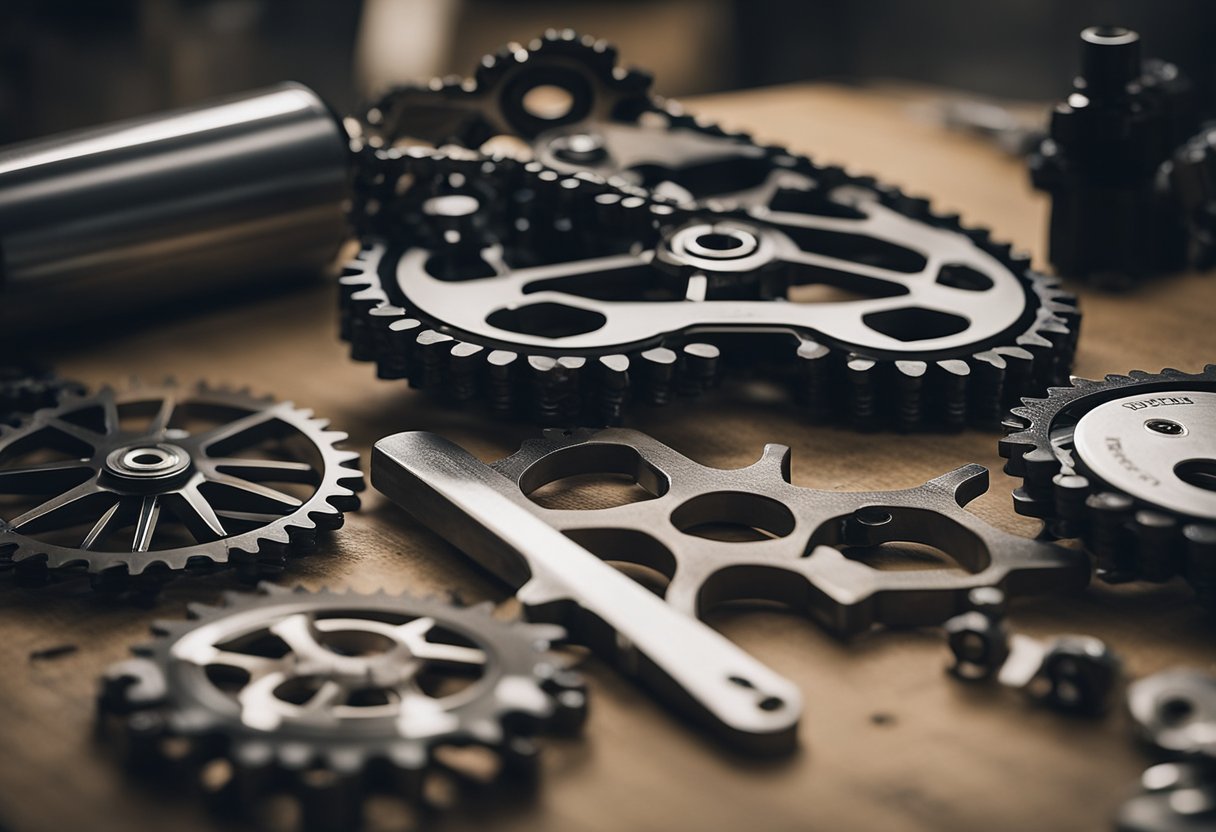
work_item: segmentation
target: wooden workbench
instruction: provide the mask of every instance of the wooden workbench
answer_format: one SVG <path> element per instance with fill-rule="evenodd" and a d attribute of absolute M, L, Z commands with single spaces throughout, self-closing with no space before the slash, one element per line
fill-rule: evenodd
<path fill-rule="evenodd" d="M 583 738 L 548 743 L 542 788 L 535 803 L 480 817 L 455 813 L 440 828 L 546 831 L 695 830 L 1097 830 L 1108 829 L 1111 816 L 1148 761 L 1133 745 L 1121 713 L 1091 722 L 1033 708 L 1011 692 L 964 686 L 943 674 L 946 657 L 940 637 L 930 632 L 876 633 L 846 646 L 796 615 L 767 609 L 730 611 L 711 619 L 716 627 L 802 687 L 806 704 L 799 753 L 784 761 L 759 763 L 728 756 L 594 660 L 587 664 L 593 709 Z M 187 600 L 213 600 L 227 582 L 214 577 L 175 582 L 153 609 L 113 605 L 64 586 L 41 590 L 0 586 L 0 826 L 20 831 L 176 829 L 180 832 L 218 828 L 193 801 L 155 792 L 127 777 L 92 736 L 96 681 L 103 668 L 145 638 L 152 619 L 181 617 Z M 470 415 L 444 411 L 399 383 L 378 382 L 369 365 L 351 363 L 337 339 L 333 287 L 322 287 L 142 330 L 69 352 L 58 360 L 63 373 L 91 384 L 140 377 L 206 378 L 274 393 L 329 417 L 364 455 L 379 436 L 405 429 L 437 429 L 488 459 L 506 455 L 533 431 L 528 426 L 487 424 Z M 696 112 L 921 193 L 1042 257 L 1046 203 L 1028 187 L 1022 164 L 977 140 L 951 133 L 910 113 L 908 92 L 869 93 L 818 85 L 747 93 L 695 101 Z M 805 425 L 795 406 L 741 401 L 720 393 L 705 402 L 637 413 L 632 424 L 704 463 L 732 468 L 754 460 L 767 440 L 792 446 L 794 482 L 822 488 L 872 490 L 911 486 L 969 461 L 993 469 L 992 488 L 972 508 L 994 525 L 1030 536 L 1037 524 L 1014 515 L 993 434 L 973 432 L 952 436 L 876 436 Z M 425 593 L 459 588 L 468 600 L 505 599 L 503 588 L 376 493 L 369 493 L 362 508 L 318 555 L 294 561 L 284 582 Z M 1213 279 L 1185 275 L 1118 298 L 1082 291 L 1083 326 L 1076 372 L 1085 376 L 1167 366 L 1195 370 L 1216 357 Z M 1213 667 L 1211 632 L 1181 586 L 1093 588 L 1080 598 L 1029 600 L 1013 607 L 1012 624 L 1032 636 L 1084 631 L 1110 641 L 1136 676 L 1181 663 Z M 30 653 L 69 643 L 79 649 L 54 658 L 32 659 Z"/>

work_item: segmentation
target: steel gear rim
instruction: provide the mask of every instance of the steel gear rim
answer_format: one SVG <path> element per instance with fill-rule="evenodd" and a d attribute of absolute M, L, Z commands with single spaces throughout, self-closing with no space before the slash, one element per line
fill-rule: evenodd
<path fill-rule="evenodd" d="M 796 396 L 807 404 L 813 419 L 824 420 L 847 407 L 848 421 L 859 427 L 934 428 L 957 429 L 968 423 L 995 427 L 1005 410 L 1023 396 L 1063 382 L 1071 365 L 1079 321 L 1074 297 L 1059 289 L 1058 281 L 1030 271 L 1028 258 L 991 241 L 987 229 L 962 227 L 957 215 L 935 215 L 927 201 L 836 168 L 819 166 L 780 147 L 755 145 L 745 133 L 730 133 L 681 113 L 675 106 L 650 97 L 646 107 L 630 113 L 659 115 L 676 128 L 762 153 L 773 172 L 824 182 L 823 190 L 855 185 L 875 193 L 881 205 L 922 224 L 964 236 L 982 253 L 994 257 L 1022 287 L 1026 297 L 1020 327 L 1007 330 L 1004 336 L 945 357 L 911 353 L 893 360 L 804 332 L 787 360 Z M 376 274 L 378 251 L 373 245 L 349 265 L 344 283 L 344 331 L 352 333 L 352 354 L 360 360 L 377 360 L 382 378 L 408 377 L 414 386 L 445 389 L 460 402 L 477 396 L 479 385 L 495 414 L 519 412 L 546 423 L 620 423 L 625 399 L 634 395 L 658 405 L 680 394 L 697 393 L 717 380 L 720 348 L 687 335 L 658 341 L 628 355 L 603 351 L 590 356 L 534 347 L 516 350 L 466 336 L 449 325 L 379 296 L 387 282 Z M 617 179 L 606 181 L 585 171 L 566 176 L 533 162 L 526 166 L 533 177 L 548 177 L 556 198 L 569 202 L 580 189 L 598 196 L 609 190 L 621 203 L 630 203 L 631 229 L 647 211 L 672 212 L 686 208 Z M 570 57 L 578 53 L 597 61 L 602 57 L 569 34 Z M 764 223 L 755 211 L 740 214 L 713 202 L 699 207 Z M 428 152 L 375 151 L 370 157 L 419 158 Z M 448 83 L 444 95 L 458 98 L 467 84 Z M 407 369 L 413 351 L 421 352 L 423 368 Z M 446 137 L 477 147 L 478 136 Z M 437 156 L 453 155 L 446 147 Z"/>
<path fill-rule="evenodd" d="M 1070 438 L 1059 436 L 1097 406 L 1137 394 L 1216 390 L 1216 364 L 1208 364 L 1201 373 L 1186 373 L 1169 367 L 1156 374 L 1137 370 L 1125 375 L 1108 375 L 1101 381 L 1073 378 L 1070 386 L 1049 388 L 1045 399 L 1023 399 L 1023 406 L 1012 409 L 999 448 L 1006 460 L 1006 472 L 1023 480 L 1013 495 L 1016 512 L 1045 520 L 1053 533 L 1065 537 L 1079 537 L 1097 560 L 1100 575 L 1110 583 L 1138 579 L 1165 581 L 1179 574 L 1190 582 L 1206 606 L 1216 601 L 1216 522 L 1185 515 L 1174 508 L 1133 496 L 1116 484 L 1096 476 L 1083 459 L 1076 457 Z"/>
<path fill-rule="evenodd" d="M 328 423 L 290 404 L 201 383 L 190 389 L 170 383 L 154 386 L 135 385 L 119 392 L 107 387 L 90 396 L 67 395 L 57 406 L 34 413 L 15 428 L 0 428 L 0 454 L 7 450 L 22 453 L 21 444 L 47 431 L 70 435 L 78 447 L 88 448 L 87 458 L 71 460 L 74 471 L 91 473 L 50 503 L 82 488 L 115 500 L 97 516 L 96 537 L 83 538 L 80 546 L 51 544 L 18 530 L 20 517 L 0 521 L 0 552 L 7 552 L 6 560 L 23 570 L 58 569 L 83 565 L 89 573 L 111 579 L 198 567 L 204 564 L 271 565 L 282 562 L 289 552 L 314 542 L 316 533 L 341 527 L 344 512 L 358 509 L 357 492 L 364 487 L 356 453 L 335 447 L 348 436 L 327 429 Z M 229 464 L 207 454 L 200 441 L 215 445 L 275 425 L 286 438 L 295 439 L 312 459 L 306 462 L 246 459 L 244 476 L 223 473 L 219 468 L 241 468 L 236 457 Z M 193 544 L 160 549 L 150 548 L 158 528 L 163 495 L 180 490 L 194 492 L 183 499 L 194 516 Z M 139 539 L 133 536 L 130 552 L 85 548 L 84 542 L 103 543 L 102 535 L 119 531 L 108 524 L 120 522 L 120 504 L 143 496 L 135 529 L 141 529 L 144 505 L 150 500 L 146 550 L 138 551 Z M 228 423 L 229 437 L 211 430 L 212 436 L 176 437 L 167 419 L 187 405 L 214 407 L 222 412 L 246 414 Z M 130 479 L 115 484 L 112 460 L 119 444 L 128 451 L 142 447 L 163 458 L 156 464 L 174 467 L 163 459 L 184 454 L 190 458 L 159 483 L 152 474 L 123 471 Z M 278 501 L 280 508 L 227 517 L 198 492 L 201 484 L 218 482 L 263 497 L 261 506 Z M 125 404 L 159 402 L 163 405 L 144 433 L 129 434 L 119 429 L 118 412 Z M 256 482 L 257 478 L 271 483 L 307 482 L 313 489 L 303 500 Z M 61 418 L 99 408 L 102 414 L 101 433 Z M 11 482 L 23 476 L 15 466 L 0 470 Z M 253 527 L 230 532 L 224 521 Z M 38 475 L 48 469 L 35 463 L 26 474 Z M 170 450 L 152 448 L 165 444 Z"/>
<path fill-rule="evenodd" d="M 226 593 L 223 607 L 190 606 L 188 620 L 156 623 L 156 639 L 133 650 L 137 657 L 111 666 L 104 677 L 98 706 L 102 715 L 116 719 L 137 764 L 160 764 L 162 741 L 182 737 L 194 744 L 190 762 L 227 758 L 234 770 L 225 796 L 246 804 L 251 796 L 283 788 L 268 772 L 286 773 L 303 800 L 313 796 L 324 803 L 321 813 L 339 826 L 357 820 L 364 797 L 373 792 L 388 792 L 419 800 L 423 774 L 443 765 L 434 755 L 438 747 L 479 745 L 501 755 L 504 775 L 534 776 L 538 751 L 532 739 L 541 732 L 568 732 L 579 728 L 585 716 L 586 693 L 579 675 L 562 669 L 550 647 L 564 638 L 564 629 L 553 625 L 503 622 L 492 617 L 493 604 L 464 608 L 403 595 L 294 591 L 263 583 L 258 593 Z M 312 724 L 249 725 L 242 693 L 277 672 L 288 679 L 323 678 L 313 697 L 319 697 L 330 683 L 349 697 L 357 684 L 397 683 L 409 688 L 428 662 L 452 659 L 451 650 L 480 653 L 484 661 L 482 675 L 461 693 L 406 720 L 403 704 L 397 717 L 374 714 Z M 319 636 L 357 633 L 362 623 L 373 632 L 402 630 L 402 639 L 386 652 L 351 656 L 319 641 Z M 203 672 L 209 666 L 245 668 L 247 680 L 227 692 Z M 275 658 L 265 658 L 266 647 L 246 640 L 253 632 L 281 639 L 289 651 Z M 338 777 L 339 788 L 314 790 L 306 775 L 320 767 Z M 408 643 L 416 650 L 424 643 L 437 652 L 426 658 L 397 649 Z M 441 630 L 449 637 L 433 642 L 426 635 Z M 350 730 L 362 718 L 370 723 L 364 730 Z M 410 692 L 438 704 L 445 698 Z M 281 625 L 302 620 L 306 629 Z M 324 620 L 337 622 L 331 629 L 318 626 Z M 367 706 L 347 704 L 348 712 Z M 419 621 L 429 625 L 420 636 Z"/>

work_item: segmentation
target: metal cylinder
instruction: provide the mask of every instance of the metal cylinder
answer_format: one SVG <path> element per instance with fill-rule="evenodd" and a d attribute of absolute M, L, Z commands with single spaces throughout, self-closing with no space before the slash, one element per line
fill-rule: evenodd
<path fill-rule="evenodd" d="M 332 261 L 345 234 L 343 208 L 349 187 L 349 141 L 340 121 L 312 90 L 292 82 L 194 107 L 0 149 L 0 338 L 24 331 L 53 331 L 65 324 L 221 293 L 255 282 L 316 275 Z"/>

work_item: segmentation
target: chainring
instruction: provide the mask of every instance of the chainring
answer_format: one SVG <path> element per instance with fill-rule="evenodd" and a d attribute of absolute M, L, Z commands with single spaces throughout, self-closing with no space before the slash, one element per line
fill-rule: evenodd
<path fill-rule="evenodd" d="M 725 366 L 784 379 L 816 420 L 837 419 L 861 428 L 958 429 L 967 424 L 992 426 L 1020 397 L 1066 379 L 1077 337 L 1076 300 L 983 230 L 964 228 L 956 216 L 935 214 L 924 199 L 695 120 L 653 96 L 626 107 L 592 108 L 543 132 L 506 128 L 533 143 L 534 163 L 469 154 L 486 139 L 485 131 L 429 133 L 428 142 L 455 141 L 466 149 L 390 147 L 409 132 L 411 108 L 420 100 L 478 108 L 495 97 L 481 76 L 475 83 L 388 94 L 378 107 L 378 149 L 367 150 L 356 218 L 366 245 L 344 276 L 344 328 L 356 358 L 377 361 L 381 375 L 440 390 L 459 400 L 481 398 L 497 413 L 558 424 L 619 423 L 631 398 L 655 405 L 713 386 Z M 571 35 L 554 34 L 517 62 L 512 84 L 548 77 L 550 43 L 561 42 L 561 66 L 584 61 L 586 73 L 600 72 L 605 53 Z M 417 209 L 439 194 L 497 178 L 497 192 L 466 200 L 462 217 Z"/>

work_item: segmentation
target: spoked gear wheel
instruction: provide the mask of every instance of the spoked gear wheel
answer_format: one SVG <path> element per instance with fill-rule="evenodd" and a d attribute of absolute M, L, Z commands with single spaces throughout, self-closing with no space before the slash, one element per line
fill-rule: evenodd
<path fill-rule="evenodd" d="M 500 622 L 491 616 L 492 605 L 464 609 L 428 600 L 377 594 L 306 593 L 264 585 L 260 594 L 228 594 L 225 608 L 191 607 L 192 621 L 158 623 L 159 638 L 135 651 L 138 658 L 117 664 L 106 673 L 99 705 L 108 727 L 118 728 L 135 765 L 157 770 L 183 762 L 192 771 L 223 760 L 224 778 L 199 777 L 200 784 L 221 809 L 248 810 L 257 798 L 285 790 L 299 798 L 306 829 L 360 829 L 364 797 L 382 792 L 420 802 L 425 777 L 445 767 L 444 749 L 474 746 L 496 753 L 501 776 L 524 777 L 536 774 L 535 734 L 547 730 L 572 730 L 582 724 L 586 701 L 580 677 L 563 669 L 549 647 L 565 635 L 559 626 Z M 167 757 L 167 748 L 184 740 L 188 750 Z"/>
<path fill-rule="evenodd" d="M 307 547 L 318 532 L 340 527 L 343 511 L 356 510 L 363 479 L 357 468 L 358 454 L 335 447 L 347 437 L 290 403 L 202 385 L 188 389 L 169 384 L 116 391 L 107 387 L 94 395 L 65 397 L 58 406 L 38 411 L 15 428 L 0 428 L 0 550 L 4 561 L 30 577 L 69 567 L 84 567 L 99 587 L 123 588 L 137 575 L 153 585 L 171 571 L 230 563 L 254 573 L 281 565 L 290 547 Z"/>
<path fill-rule="evenodd" d="M 1080 537 L 1096 558 L 1100 576 L 1111 582 L 1137 579 L 1161 581 L 1180 575 L 1191 583 L 1203 603 L 1210 607 L 1216 602 L 1216 367 L 1208 365 L 1202 373 L 1190 374 L 1169 368 L 1155 374 L 1135 370 L 1126 376 L 1108 375 L 1102 382 L 1073 378 L 1071 386 L 1050 389 L 1045 399 L 1026 399 L 1022 407 L 1014 408 L 1006 424 L 1008 434 L 1000 443 L 1001 454 L 1007 458 L 1006 472 L 1024 479 L 1014 496 L 1017 513 L 1045 519 L 1051 532 L 1062 537 Z"/>
<path fill-rule="evenodd" d="M 617 423 L 630 398 L 660 404 L 715 383 L 721 364 L 766 365 L 787 378 L 814 418 L 839 418 L 861 428 L 957 429 L 967 424 L 993 426 L 1020 397 L 1063 382 L 1071 365 L 1079 322 L 1075 299 L 982 229 L 965 229 L 956 216 L 935 214 L 927 201 L 878 183 L 699 122 L 657 99 L 641 95 L 643 105 L 594 107 L 541 133 L 510 130 L 531 142 L 537 160 L 523 165 L 495 159 L 480 175 L 502 178 L 514 199 L 492 233 L 474 232 L 470 220 L 438 245 L 415 224 L 380 223 L 345 276 L 346 324 L 357 357 L 379 362 L 381 375 L 449 392 L 459 400 L 482 396 L 496 412 L 521 414 L 548 423 Z M 408 133 L 415 103 L 460 100 L 472 108 L 494 96 L 471 98 L 457 84 L 442 94 L 416 91 L 396 102 L 393 120 L 380 120 L 384 145 Z M 414 181 L 427 150 L 378 150 L 366 157 L 376 183 Z M 512 84 L 554 86 L 543 49 L 517 60 Z M 605 53 L 570 35 L 561 56 L 562 67 L 585 62 L 584 72 L 600 71 Z M 438 137 L 478 148 L 485 131 Z M 452 229 L 450 216 L 421 225 Z M 440 163 L 453 164 L 446 148 L 437 153 Z"/>

